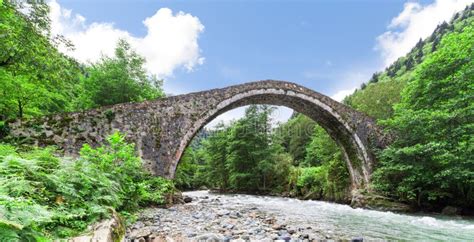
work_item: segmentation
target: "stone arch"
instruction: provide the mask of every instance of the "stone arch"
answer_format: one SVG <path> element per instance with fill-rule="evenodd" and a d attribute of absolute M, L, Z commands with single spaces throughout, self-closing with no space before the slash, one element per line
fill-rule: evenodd
<path fill-rule="evenodd" d="M 371 119 L 321 94 L 292 83 L 280 82 L 284 86 L 279 85 L 258 87 L 246 89 L 238 92 L 221 100 L 210 106 L 200 114 L 198 119 L 192 123 L 187 131 L 181 138 L 172 163 L 169 167 L 168 173 L 173 177 L 177 166 L 184 151 L 198 131 L 215 118 L 225 112 L 235 108 L 251 104 L 265 104 L 283 106 L 290 108 L 309 117 L 322 126 L 340 147 L 349 170 L 353 189 L 362 188 L 369 184 L 374 158 L 371 154 L 371 150 L 368 145 L 367 132 L 359 132 L 360 125 L 354 123 L 354 113 L 365 120 L 355 120 L 364 122 L 370 126 L 374 125 Z"/>
<path fill-rule="evenodd" d="M 126 134 L 128 140 L 135 143 L 138 153 L 146 162 L 148 169 L 156 175 L 173 178 L 178 163 L 184 151 L 194 136 L 202 127 L 220 114 L 237 107 L 253 104 L 269 104 L 289 107 L 311 118 L 321 125 L 338 144 L 342 150 L 350 172 L 353 190 L 367 187 L 376 160 L 372 150 L 373 147 L 384 148 L 390 141 L 390 137 L 385 137 L 373 119 L 324 95 L 294 83 L 282 81 L 265 80 L 216 89 L 136 103 L 124 103 L 80 112 L 51 115 L 29 120 L 16 120 L 9 123 L 10 133 L 5 139 L 13 139 L 42 146 L 55 144 L 69 155 L 77 155 L 83 144 L 100 145 L 106 136 L 116 131 Z"/>

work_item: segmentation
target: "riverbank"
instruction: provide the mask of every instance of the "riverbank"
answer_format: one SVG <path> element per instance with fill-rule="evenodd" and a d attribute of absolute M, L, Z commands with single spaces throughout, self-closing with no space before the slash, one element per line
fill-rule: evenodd
<path fill-rule="evenodd" d="M 126 239 L 140 241 L 161 241 L 171 239 L 183 241 L 215 239 L 223 241 L 234 240 L 263 240 L 269 241 L 274 239 L 299 240 L 311 239 L 322 240 L 328 239 L 341 240 L 349 240 L 362 238 L 366 240 L 434 240 L 467 241 L 474 237 L 474 220 L 464 219 L 460 217 L 452 217 L 421 214 L 402 214 L 362 209 L 354 209 L 347 205 L 316 201 L 304 201 L 296 199 L 276 197 L 233 194 L 211 194 L 206 191 L 184 192 L 188 203 L 176 205 L 167 209 L 159 208 L 150 208 L 143 211 L 136 222 L 126 228 Z"/>
<path fill-rule="evenodd" d="M 239 206 L 225 206 L 222 195 L 205 195 L 201 194 L 200 196 L 192 195 L 186 195 L 185 198 L 189 203 L 174 206 L 168 209 L 158 208 L 150 208 L 143 211 L 140 215 L 138 221 L 127 228 L 126 240 L 141 240 L 142 237 L 145 241 L 164 241 L 168 239 L 181 240 L 194 240 L 198 241 L 205 240 L 217 241 L 242 240 L 259 240 L 270 241 L 279 239 L 284 240 L 309 240 L 338 239 L 329 231 L 322 231 L 309 225 L 288 223 L 286 219 L 275 214 L 262 211 L 257 207 L 249 204 L 242 204 Z"/>

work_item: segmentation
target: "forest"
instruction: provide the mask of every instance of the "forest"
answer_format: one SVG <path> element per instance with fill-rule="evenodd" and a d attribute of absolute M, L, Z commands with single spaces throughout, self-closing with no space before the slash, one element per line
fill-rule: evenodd
<path fill-rule="evenodd" d="M 459 206 L 472 213 L 474 198 L 474 70 L 474 17 L 474 4 L 452 17 L 450 24 L 445 22 L 439 25 L 431 36 L 424 40 L 420 40 L 410 52 L 379 73 L 375 73 L 370 80 L 344 99 L 343 103 L 376 118 L 378 123 L 396 136 L 395 140 L 389 148 L 376 151 L 379 160 L 372 181 L 373 191 L 392 200 L 408 204 L 414 209 L 439 211 L 446 206 Z M 338 147 L 322 127 L 302 114 L 294 113 L 288 122 L 271 127 L 272 106 L 249 106 L 244 117 L 228 125 L 223 124 L 212 130 L 204 130 L 187 150 L 179 166 L 176 183 L 181 189 L 213 188 L 221 191 L 258 193 L 327 200 L 346 203 L 350 202 L 349 174 Z"/>
<path fill-rule="evenodd" d="M 246 108 L 245 116 L 228 124 L 221 123 L 214 128 L 201 130 L 182 156 L 174 181 L 151 176 L 143 167 L 133 144 L 127 143 L 123 134 L 117 133 L 110 135 L 100 148 L 84 145 L 78 158 L 64 157 L 56 147 L 32 147 L 13 142 L 0 144 L 0 235 L 18 240 L 47 241 L 52 238 L 63 238 L 77 235 L 92 223 L 116 213 L 128 221 L 134 221 L 136 211 L 143 207 L 169 203 L 173 193 L 182 190 L 210 189 L 222 192 L 266 194 L 349 203 L 351 198 L 349 172 L 338 146 L 322 127 L 304 115 L 296 113 L 286 122 L 273 125 L 272 118 L 274 107 L 266 105 L 251 105 Z M 440 211 L 447 206 L 459 207 L 466 214 L 474 214 L 474 3 L 454 16 L 451 21 L 440 24 L 429 38 L 419 41 L 407 55 L 397 60 L 383 71 L 376 73 L 354 93 L 344 99 L 343 103 L 375 118 L 395 139 L 387 149 L 376 151 L 378 162 L 372 178 L 371 191 L 364 191 L 410 206 L 412 210 Z M 0 0 L 0 140 L 9 134 L 8 122 L 19 118 L 27 119 L 50 114 L 78 111 L 125 102 L 137 102 L 164 97 L 162 81 L 147 72 L 144 67 L 146 61 L 124 40 L 119 41 L 112 57 L 103 56 L 98 62 L 83 64 L 60 52 L 59 47 L 75 48 L 65 37 L 51 35 L 48 5 L 40 2 L 31 4 L 29 13 L 20 12 L 21 3 Z"/>
<path fill-rule="evenodd" d="M 126 221 L 134 219 L 134 213 L 143 206 L 168 204 L 175 189 L 173 183 L 160 177 L 153 177 L 143 168 L 142 161 L 137 155 L 133 144 L 127 143 L 122 134 L 116 133 L 108 137 L 102 147 L 94 148 L 86 145 L 81 149 L 80 156 L 71 163 L 71 158 L 63 157 L 57 147 L 38 148 L 15 143 L 0 143 L 0 218 L 0 238 L 15 241 L 48 241 L 52 238 L 65 238 L 73 236 L 85 230 L 92 223 L 118 213 Z M 0 48 L 0 138 L 8 134 L 8 121 L 20 118 L 26 119 L 54 113 L 77 111 L 124 102 L 134 102 L 163 97 L 162 82 L 155 77 L 148 75 L 144 68 L 145 59 L 137 54 L 125 40 L 118 41 L 113 57 L 103 57 L 96 63 L 82 64 L 58 51 L 58 46 L 63 45 L 73 48 L 68 41 L 61 36 L 52 36 L 50 32 L 49 8 L 47 4 L 39 2 L 30 5 L 31 11 L 26 15 L 20 12 L 21 4 L 14 2 L 3 2 L 0 6 L 0 33 L 7 33 L 1 35 Z"/>

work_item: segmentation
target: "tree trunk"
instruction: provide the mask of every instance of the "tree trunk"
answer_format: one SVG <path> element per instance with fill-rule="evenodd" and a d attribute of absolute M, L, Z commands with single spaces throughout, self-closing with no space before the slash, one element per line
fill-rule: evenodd
<path fill-rule="evenodd" d="M 23 106 L 21 100 L 18 100 L 19 117 L 20 119 L 23 118 Z"/>

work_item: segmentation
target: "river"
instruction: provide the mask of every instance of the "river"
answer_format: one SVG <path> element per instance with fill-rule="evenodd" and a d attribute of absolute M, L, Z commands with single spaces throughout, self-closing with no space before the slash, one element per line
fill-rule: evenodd
<path fill-rule="evenodd" d="M 280 238 L 289 231 L 289 238 L 309 238 L 304 233 L 315 234 L 313 238 L 320 239 L 347 239 L 362 238 L 366 240 L 396 240 L 463 241 L 474 241 L 474 220 L 462 218 L 428 214 L 400 214 L 362 209 L 354 209 L 350 206 L 320 201 L 307 201 L 289 198 L 235 194 L 231 195 L 213 194 L 206 191 L 185 192 L 184 195 L 193 198 L 193 202 L 171 208 L 171 213 L 164 209 L 157 209 L 146 212 L 162 219 L 158 223 L 162 227 L 156 227 L 156 230 L 185 231 L 183 237 L 194 238 L 205 232 L 225 234 L 229 238 L 260 239 L 267 237 L 274 239 Z M 239 229 L 245 231 L 249 231 L 255 227 L 261 227 L 262 232 L 258 231 L 244 237 L 237 237 L 243 232 L 229 232 L 226 225 L 233 222 L 231 230 Z M 233 211 L 240 215 L 242 221 L 240 223 L 238 217 L 230 218 L 222 225 L 225 218 L 221 213 L 222 210 L 231 215 Z M 276 220 L 272 226 L 264 224 L 270 217 Z M 262 216 L 247 215 L 252 211 L 258 211 Z M 249 217 L 263 218 L 258 221 L 249 221 Z M 275 224 L 284 224 L 284 229 L 275 227 Z M 167 215 L 174 221 L 166 220 Z M 291 227 L 303 232 L 296 232 Z M 261 233 L 260 237 L 253 237 Z"/>

